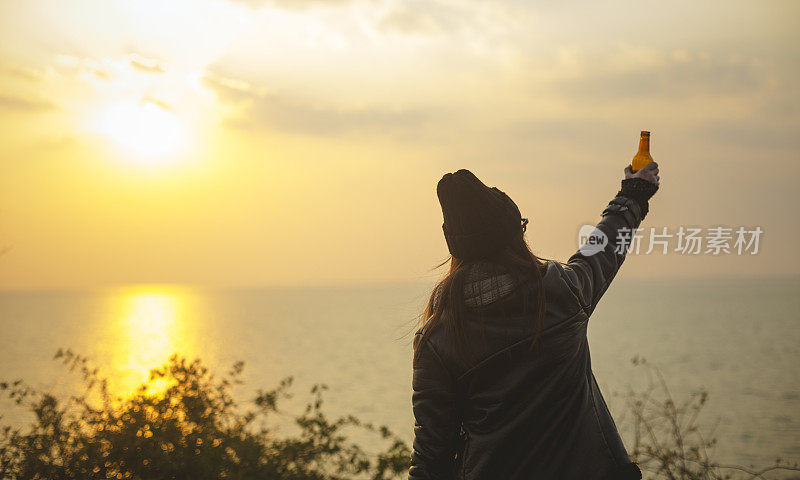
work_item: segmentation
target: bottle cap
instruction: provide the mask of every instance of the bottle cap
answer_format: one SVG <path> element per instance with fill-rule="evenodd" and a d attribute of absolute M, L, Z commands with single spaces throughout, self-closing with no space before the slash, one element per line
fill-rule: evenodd
<path fill-rule="evenodd" d="M 641 135 L 645 136 L 649 136 L 650 134 L 650 132 L 648 131 L 641 131 Z"/>

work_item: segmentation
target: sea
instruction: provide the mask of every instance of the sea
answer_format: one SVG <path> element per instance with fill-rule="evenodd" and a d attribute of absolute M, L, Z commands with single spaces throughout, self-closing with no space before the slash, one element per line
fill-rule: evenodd
<path fill-rule="evenodd" d="M 293 396 L 284 406 L 288 413 L 303 406 L 313 385 L 326 384 L 324 410 L 331 416 L 352 414 L 364 420 L 386 425 L 409 442 L 414 438 L 411 402 L 411 334 L 432 284 L 419 283 L 307 287 L 215 288 L 175 285 L 129 285 L 90 290 L 48 291 L 0 291 L 0 381 L 20 379 L 38 388 L 67 393 L 79 386 L 79 378 L 53 357 L 60 348 L 86 356 L 111 382 L 112 392 L 127 396 L 148 376 L 149 370 L 163 364 L 173 354 L 200 359 L 214 371 L 223 374 L 237 361 L 244 361 L 243 385 L 236 387 L 236 397 L 247 403 L 257 390 L 275 387 L 284 377 L 293 376 Z M 698 420 L 703 435 L 719 439 L 709 455 L 718 462 L 759 467 L 781 460 L 800 463 L 800 277 L 747 279 L 724 278 L 648 279 L 619 278 L 613 283 L 589 321 L 588 334 L 594 372 L 629 450 L 633 441 L 633 428 L 627 395 L 655 387 L 654 395 L 660 394 L 659 374 L 676 403 L 695 400 L 702 390 L 709 394 Z M 0 401 L 0 423 L 24 424 L 28 414 L 6 401 Z"/>

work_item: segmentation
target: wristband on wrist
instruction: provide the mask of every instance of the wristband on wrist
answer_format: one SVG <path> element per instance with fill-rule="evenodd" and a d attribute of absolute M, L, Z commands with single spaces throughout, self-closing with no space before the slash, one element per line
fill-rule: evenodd
<path fill-rule="evenodd" d="M 647 180 L 640 178 L 630 178 L 621 180 L 621 188 L 617 195 L 632 198 L 638 203 L 643 213 L 642 219 L 649 209 L 648 204 L 649 199 L 655 194 L 659 187 L 655 184 Z"/>

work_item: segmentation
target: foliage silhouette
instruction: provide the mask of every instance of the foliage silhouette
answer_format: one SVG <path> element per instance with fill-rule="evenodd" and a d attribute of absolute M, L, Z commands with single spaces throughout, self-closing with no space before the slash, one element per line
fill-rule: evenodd
<path fill-rule="evenodd" d="M 150 382 L 140 386 L 132 396 L 124 398 L 110 394 L 107 379 L 99 377 L 97 368 L 92 368 L 86 358 L 67 350 L 60 350 L 54 357 L 81 374 L 85 390 L 79 395 L 63 400 L 50 393 L 37 391 L 20 381 L 0 383 L 0 388 L 13 401 L 33 413 L 35 421 L 27 431 L 6 425 L 0 433 L 0 479 L 148 479 L 277 479 L 308 480 L 366 478 L 377 480 L 396 478 L 408 471 L 410 454 L 408 446 L 387 428 L 365 423 L 350 415 L 330 421 L 322 411 L 324 386 L 314 386 L 305 409 L 294 417 L 297 434 L 281 435 L 268 423 L 279 411 L 279 401 L 288 397 L 292 379 L 284 379 L 276 389 L 259 392 L 246 408 L 233 398 L 232 387 L 239 383 L 244 364 L 239 362 L 223 377 L 217 378 L 199 361 L 172 356 L 167 364 L 150 372 Z M 347 430 L 354 428 L 375 433 L 387 447 L 381 452 L 372 455 L 347 439 Z M 161 393 L 154 393 L 151 388 L 154 382 L 165 387 Z"/>
<path fill-rule="evenodd" d="M 207 479 L 341 480 L 362 478 L 377 480 L 404 478 L 411 462 L 409 446 L 385 426 L 377 427 L 349 415 L 330 421 L 323 412 L 323 385 L 313 386 L 310 399 L 300 414 L 290 416 L 296 428 L 292 434 L 279 434 L 274 417 L 288 414 L 279 408 L 280 402 L 290 396 L 291 376 L 281 381 L 275 389 L 258 392 L 250 402 L 235 401 L 232 388 L 241 383 L 242 361 L 217 379 L 201 361 L 172 356 L 167 364 L 150 372 L 150 379 L 131 396 L 123 398 L 110 394 L 107 379 L 101 378 L 86 358 L 69 351 L 59 350 L 55 357 L 71 370 L 79 373 L 85 388 L 80 394 L 63 399 L 52 393 L 35 390 L 20 380 L 0 383 L 0 392 L 34 415 L 34 422 L 25 428 L 5 426 L 0 431 L 0 478 L 14 480 L 130 479 L 134 480 Z M 675 402 L 660 371 L 637 356 L 632 362 L 648 371 L 650 384 L 643 390 L 626 394 L 627 408 L 619 421 L 632 423 L 631 459 L 639 463 L 647 480 L 690 480 L 769 479 L 771 474 L 800 471 L 799 466 L 778 460 L 772 465 L 758 469 L 714 462 L 711 453 L 717 439 L 702 434 L 697 421 L 709 395 L 704 390 L 684 401 Z M 370 454 L 347 437 L 358 430 L 376 435 L 384 450 Z"/>
<path fill-rule="evenodd" d="M 633 431 L 630 454 L 632 460 L 638 463 L 646 479 L 661 480 L 735 480 L 776 478 L 766 474 L 800 472 L 800 468 L 797 463 L 788 463 L 779 458 L 771 465 L 760 468 L 745 467 L 740 465 L 722 464 L 712 459 L 713 448 L 718 442 L 713 433 L 703 434 L 698 421 L 701 412 L 708 400 L 708 391 L 701 390 L 687 399 L 679 401 L 674 400 L 666 382 L 659 369 L 647 363 L 646 359 L 636 356 L 631 360 L 634 365 L 645 370 L 648 378 L 646 387 L 638 391 L 629 391 L 626 396 L 627 407 L 622 421 L 632 421 Z"/>

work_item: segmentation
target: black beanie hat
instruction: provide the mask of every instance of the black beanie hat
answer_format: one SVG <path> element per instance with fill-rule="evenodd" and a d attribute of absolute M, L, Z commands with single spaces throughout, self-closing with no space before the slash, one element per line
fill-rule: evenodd
<path fill-rule="evenodd" d="M 516 204 L 502 191 L 494 187 L 490 188 L 484 184 L 469 170 L 462 169 L 452 173 L 445 174 L 437 184 L 437 193 L 444 217 L 443 230 L 449 251 L 454 257 L 464 260 L 471 260 L 486 257 L 506 247 L 522 229 L 520 212 Z"/>

